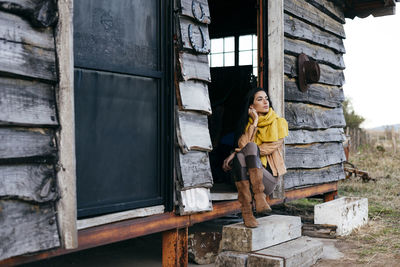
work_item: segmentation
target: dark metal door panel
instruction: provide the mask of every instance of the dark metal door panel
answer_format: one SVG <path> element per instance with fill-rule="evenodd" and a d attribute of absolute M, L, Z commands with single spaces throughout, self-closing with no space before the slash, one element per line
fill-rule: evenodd
<path fill-rule="evenodd" d="M 136 74 L 145 71 L 156 71 L 160 70 L 160 39 L 161 37 L 159 24 L 160 22 L 159 1 L 151 0 L 89 0 L 83 1 L 74 1 L 74 44 L 75 66 L 110 71 Z"/>
<path fill-rule="evenodd" d="M 75 69 L 76 142 L 77 170 L 78 175 L 77 186 L 78 204 L 80 216 L 88 215 L 99 208 L 103 213 L 132 207 L 159 204 L 161 194 L 159 178 L 158 145 L 158 103 L 159 83 L 154 79 L 112 74 Z"/>

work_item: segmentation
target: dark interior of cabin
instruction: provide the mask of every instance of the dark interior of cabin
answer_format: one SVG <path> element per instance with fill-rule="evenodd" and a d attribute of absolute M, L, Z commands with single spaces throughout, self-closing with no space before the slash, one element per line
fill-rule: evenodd
<path fill-rule="evenodd" d="M 212 20 L 209 26 L 209 30 L 211 42 L 211 52 L 209 57 L 212 83 L 209 86 L 209 93 L 212 109 L 212 114 L 209 119 L 209 126 L 211 138 L 213 146 L 213 150 L 210 154 L 211 167 L 214 181 L 214 186 L 213 191 L 226 188 L 226 184 L 234 185 L 229 174 L 224 172 L 222 168 L 223 161 L 231 152 L 234 148 L 234 133 L 239 116 L 242 109 L 242 103 L 248 90 L 257 85 L 257 0 L 246 1 L 238 0 L 227 1 L 209 0 L 210 13 Z"/>

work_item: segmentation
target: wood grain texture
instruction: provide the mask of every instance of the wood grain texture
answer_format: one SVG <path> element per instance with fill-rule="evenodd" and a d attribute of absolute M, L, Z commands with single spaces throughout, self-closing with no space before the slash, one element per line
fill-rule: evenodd
<path fill-rule="evenodd" d="M 317 84 L 311 84 L 306 92 L 299 91 L 297 80 L 285 77 L 285 101 L 301 102 L 315 104 L 327 107 L 331 107 L 333 108 L 337 107 L 341 107 L 341 104 L 344 100 L 344 96 L 343 89 L 339 87 L 329 85 Z"/>
<path fill-rule="evenodd" d="M 179 211 L 179 215 L 185 215 L 202 212 L 211 211 L 213 210 L 213 206 L 211 200 L 210 189 L 201 187 L 197 188 L 193 188 L 185 190 L 178 191 Z"/>
<path fill-rule="evenodd" d="M 342 70 L 335 69 L 327 65 L 319 63 L 320 69 L 320 76 L 319 83 L 321 83 L 331 85 L 341 86 L 344 84 L 345 80 L 344 74 Z M 292 55 L 285 54 L 284 59 L 284 68 L 285 74 L 289 76 L 290 77 L 298 77 L 297 62 L 297 58 L 294 56 L 290 56 Z"/>
<path fill-rule="evenodd" d="M 180 190 L 186 190 L 192 188 L 198 187 L 202 187 L 211 188 L 213 184 L 213 181 L 210 164 L 208 153 L 204 152 L 193 151 L 183 155 L 180 151 L 177 155 L 177 175 L 179 183 Z"/>
<path fill-rule="evenodd" d="M 268 93 L 271 100 L 274 105 L 274 109 L 280 117 L 284 117 L 285 108 L 284 93 L 285 93 L 284 84 L 284 63 L 282 59 L 284 56 L 284 36 L 283 13 L 283 0 L 269 0 L 267 6 L 262 8 L 267 8 L 267 20 L 268 44 L 268 64 L 267 62 L 268 70 L 268 83 L 266 87 L 268 88 Z M 283 179 L 280 178 L 276 187 L 272 194 L 273 198 L 284 198 L 284 192 Z"/>
<path fill-rule="evenodd" d="M 204 151 L 212 151 L 212 145 L 210 136 L 208 128 L 208 120 L 207 116 L 196 112 L 184 111 L 178 111 L 177 118 L 177 124 L 178 142 L 180 146 L 183 153 L 193 150 Z"/>
<path fill-rule="evenodd" d="M 290 144 L 307 144 L 321 142 L 342 142 L 345 140 L 345 136 L 343 128 L 328 128 L 330 129 L 313 131 L 305 130 L 293 130 L 289 131 L 289 135 L 285 139 L 285 144 L 289 145 Z"/>
<path fill-rule="evenodd" d="M 345 24 L 344 6 L 345 4 L 343 1 L 341 4 L 337 4 L 329 0 L 306 0 L 306 1 L 320 10 L 326 14 L 339 22 L 343 24 Z"/>
<path fill-rule="evenodd" d="M 0 1 L 0 10 L 14 14 L 22 17 L 30 22 L 34 27 L 44 28 L 52 26 L 57 20 L 57 13 L 56 2 L 53 0 L 9 0 L 5 1 Z"/>
<path fill-rule="evenodd" d="M 345 65 L 342 54 L 336 54 L 333 50 L 316 45 L 303 41 L 299 40 L 295 40 L 290 38 L 285 37 L 284 45 L 285 53 L 292 55 L 298 56 L 299 54 L 303 53 L 321 63 L 323 63 L 337 69 L 345 69 Z"/>
<path fill-rule="evenodd" d="M 301 103 L 297 103 L 285 102 L 285 117 L 289 125 L 289 129 L 325 129 L 335 127 L 345 127 L 346 123 L 344 117 L 342 108 L 334 108 L 332 109 L 314 105 Z"/>
<path fill-rule="evenodd" d="M 335 164 L 341 163 L 345 161 L 345 156 L 343 146 L 341 142 L 330 142 L 328 143 L 318 143 L 303 145 L 286 145 L 285 148 L 286 154 L 285 163 L 287 168 L 289 169 L 302 168 L 300 169 L 309 168 L 320 168 Z"/>
<path fill-rule="evenodd" d="M 0 260 L 8 258 L 13 256 L 45 250 L 60 246 L 54 207 L 52 204 L 42 205 L 29 204 L 25 202 L 12 200 L 0 200 L 1 222 L 2 227 L 0 227 Z"/>
<path fill-rule="evenodd" d="M 325 47 L 331 48 L 333 50 L 338 53 L 345 53 L 345 48 L 342 39 L 332 34 L 322 30 L 312 25 L 306 23 L 294 17 L 284 13 L 284 25 L 285 35 L 294 39 L 298 39 L 308 41 L 315 44 L 321 45 Z"/>
<path fill-rule="evenodd" d="M 54 169 L 52 165 L 27 164 L 25 165 L 12 165 L 6 166 L 4 165 L 0 166 L 0 199 L 16 199 L 33 202 L 42 203 L 51 201 L 55 201 L 58 197 L 58 195 Z"/>
<path fill-rule="evenodd" d="M 0 78 L 0 100 L 0 125 L 45 125 L 54 126 L 58 125 L 55 107 L 55 95 L 53 86 L 44 83 L 32 81 L 27 81 L 11 78 Z"/>
<path fill-rule="evenodd" d="M 317 8 L 303 0 L 284 0 L 284 10 L 288 13 L 301 19 L 307 21 L 324 30 L 332 33 L 342 38 L 346 38 L 343 25 L 339 22 L 330 17 L 326 14 L 322 12 Z"/>
<path fill-rule="evenodd" d="M 0 160 L 3 159 L 24 158 L 35 157 L 54 156 L 57 151 L 56 144 L 54 138 L 54 133 L 52 130 L 40 129 L 14 128 L 0 128 Z"/>
<path fill-rule="evenodd" d="M 340 163 L 318 169 L 305 169 L 289 170 L 285 175 L 285 189 L 292 189 L 296 187 L 326 183 L 340 180 L 345 178 L 344 170 L 343 169 L 343 165 Z"/>
<path fill-rule="evenodd" d="M 207 0 L 179 0 L 178 3 L 181 9 L 181 14 L 190 17 L 194 19 L 196 19 L 196 17 L 200 18 L 202 14 L 203 12 L 204 14 L 204 18 L 202 21 L 203 23 L 210 24 L 211 22 L 210 13 L 209 9 L 208 2 Z M 193 13 L 192 5 L 194 1 L 195 3 L 195 16 Z M 202 11 L 201 9 L 199 3 L 202 7 Z"/>
<path fill-rule="evenodd" d="M 180 101 L 178 101 L 178 106 L 179 104 L 181 110 L 191 111 L 189 110 L 198 111 L 204 113 L 211 116 L 212 111 L 209 96 L 208 87 L 207 83 L 201 82 L 202 81 L 188 80 L 190 81 L 180 82 L 179 87 Z"/>
<path fill-rule="evenodd" d="M 55 62 L 55 55 L 54 51 L 36 47 L 29 45 L 18 43 L 11 41 L 5 40 L 0 42 L 0 72 L 8 74 L 25 76 L 31 78 L 36 78 L 53 82 L 57 80 Z"/>
<path fill-rule="evenodd" d="M 57 174 L 58 187 L 60 191 L 61 198 L 57 203 L 57 215 L 62 246 L 66 249 L 78 248 L 78 238 L 76 220 L 77 216 L 76 203 L 76 169 L 75 146 L 75 129 L 74 96 L 74 65 L 73 42 L 73 0 L 58 0 L 59 19 L 57 24 L 55 37 L 59 75 L 59 83 L 56 91 L 57 95 L 57 106 L 61 127 L 57 134 L 59 153 L 59 163 L 61 167 Z"/>
<path fill-rule="evenodd" d="M 208 27 L 206 24 L 197 23 L 190 19 L 186 17 L 179 17 L 180 39 L 181 48 L 184 49 L 189 50 L 193 53 L 197 53 L 196 52 L 190 38 L 189 31 L 189 25 L 191 25 L 192 31 L 192 40 L 195 40 L 194 46 L 195 45 L 206 51 L 202 52 L 208 54 L 210 51 L 210 41 Z M 203 35 L 199 32 L 202 31 Z"/>
<path fill-rule="evenodd" d="M 25 20 L 18 16 L 14 15 L 4 12 L 0 11 L 0 40 L 7 40 L 12 41 L 18 43 L 26 44 L 45 49 L 54 51 L 55 47 L 54 40 L 53 29 L 49 28 L 39 30 L 34 28 Z"/>
<path fill-rule="evenodd" d="M 183 52 L 179 52 L 179 62 L 181 70 L 181 75 L 183 80 L 185 81 L 193 79 L 194 80 L 198 80 L 206 82 L 211 82 L 211 77 L 210 70 L 208 62 L 208 58 L 207 55 L 196 55 Z"/>

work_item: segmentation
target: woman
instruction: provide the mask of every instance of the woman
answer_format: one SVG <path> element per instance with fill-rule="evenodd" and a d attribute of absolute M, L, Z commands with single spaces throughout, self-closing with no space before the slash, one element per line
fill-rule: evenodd
<path fill-rule="evenodd" d="M 278 176 L 283 175 L 286 171 L 282 154 L 283 144 L 283 138 L 288 135 L 288 125 L 285 119 L 278 117 L 270 105 L 268 96 L 262 88 L 257 88 L 250 91 L 246 98 L 245 108 L 237 129 L 236 138 L 238 146 L 232 154 L 224 160 L 223 167 L 224 171 L 228 171 L 233 168 L 232 172 L 238 192 L 238 199 L 241 204 L 242 217 L 246 226 L 254 228 L 258 225 L 252 211 L 252 197 L 250 189 L 250 183 L 252 188 L 257 213 L 261 213 L 272 210 L 266 201 L 266 195 L 269 195 L 274 189 L 277 183 Z"/>

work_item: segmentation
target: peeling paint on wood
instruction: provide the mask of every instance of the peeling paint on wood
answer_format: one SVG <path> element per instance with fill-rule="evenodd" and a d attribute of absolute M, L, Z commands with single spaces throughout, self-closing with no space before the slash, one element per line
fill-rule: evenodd
<path fill-rule="evenodd" d="M 335 164 L 341 163 L 346 160 L 342 143 L 336 142 L 331 142 L 329 143 L 318 143 L 306 145 L 286 145 L 285 148 L 286 153 L 285 164 L 288 169 L 299 168 L 320 168 Z"/>
<path fill-rule="evenodd" d="M 13 256 L 45 250 L 60 246 L 59 238 L 57 228 L 56 213 L 53 204 L 40 205 L 30 204 L 25 202 L 12 200 L 0 200 L 0 219 L 2 227 L 0 227 L 0 260 L 8 258 Z"/>
<path fill-rule="evenodd" d="M 18 165 L 0 166 L 0 199 L 16 199 L 33 202 L 42 203 L 51 201 L 55 201 L 58 197 L 58 192 L 56 182 L 54 169 L 52 165 L 27 164 L 25 165 Z"/>
<path fill-rule="evenodd" d="M 189 53 L 181 52 L 179 54 L 179 61 L 181 69 L 181 75 L 184 81 L 190 80 L 190 79 L 203 81 L 206 82 L 211 82 L 211 77 L 210 70 L 208 62 L 208 58 L 207 55 L 194 55 Z"/>
<path fill-rule="evenodd" d="M 53 86 L 44 83 L 33 81 L 27 81 L 11 78 L 0 78 L 0 88 L 3 88 L 0 92 L 0 125 L 45 125 L 54 126 L 58 125 L 55 107 L 55 95 Z"/>
<path fill-rule="evenodd" d="M 294 79 L 290 79 L 287 77 L 285 77 L 285 100 L 288 101 L 310 103 L 333 108 L 337 107 L 341 107 L 344 100 L 344 96 L 343 89 L 338 87 L 334 86 L 319 84 L 315 83 L 310 85 L 307 91 L 303 92 L 299 90 L 297 81 Z"/>
<path fill-rule="evenodd" d="M 342 108 L 334 108 L 332 109 L 314 105 L 301 103 L 297 103 L 285 102 L 285 117 L 288 122 L 290 130 L 297 129 L 325 129 L 335 127 L 345 127 L 346 124 L 345 121 Z"/>
<path fill-rule="evenodd" d="M 180 97 L 179 105 L 181 110 L 185 110 L 187 111 L 191 110 L 196 111 L 207 114 L 207 115 L 211 115 L 212 111 L 209 96 L 208 87 L 207 83 L 199 81 L 190 80 L 188 81 L 179 83 L 179 91 Z"/>

